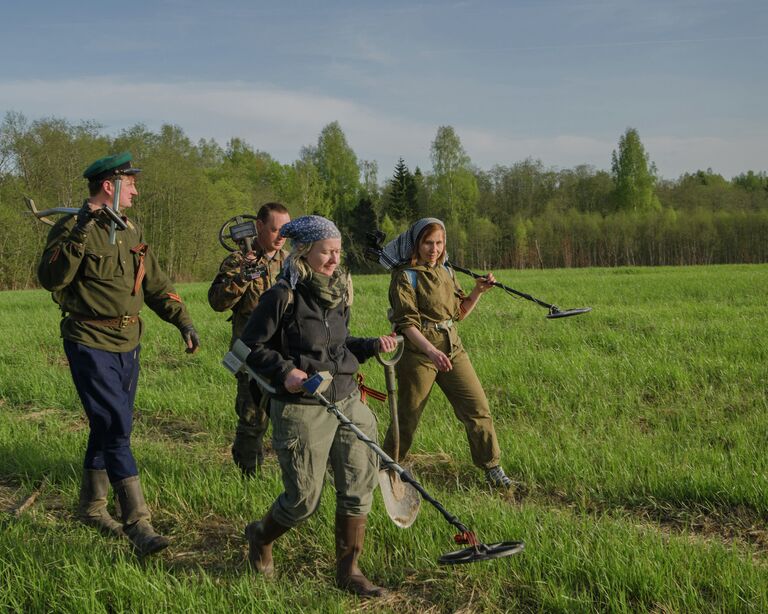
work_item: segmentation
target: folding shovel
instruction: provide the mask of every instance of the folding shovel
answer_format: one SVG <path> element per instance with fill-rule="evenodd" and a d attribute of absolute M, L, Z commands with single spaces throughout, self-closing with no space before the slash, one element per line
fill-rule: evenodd
<path fill-rule="evenodd" d="M 421 500 L 418 491 L 409 483 L 402 480 L 399 473 L 388 465 L 379 470 L 378 477 L 380 489 L 387 513 L 396 526 L 406 529 L 412 525 L 419 513 Z M 399 463 L 399 426 L 397 406 L 397 396 L 394 365 L 398 362 L 402 355 L 404 347 L 404 341 L 399 337 L 400 342 L 396 351 L 392 357 L 386 359 L 379 353 L 375 354 L 377 359 L 384 368 L 391 422 L 390 427 L 393 436 L 394 448 L 393 452 L 395 461 Z M 410 468 L 403 468 L 410 473 Z"/>

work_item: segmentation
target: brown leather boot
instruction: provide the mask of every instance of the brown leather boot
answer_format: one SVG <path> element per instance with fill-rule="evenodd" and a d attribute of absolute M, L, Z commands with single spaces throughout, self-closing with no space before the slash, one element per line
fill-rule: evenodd
<path fill-rule="evenodd" d="M 133 544 L 138 555 L 142 557 L 159 551 L 167 547 L 170 543 L 167 538 L 157 534 L 150 522 L 151 518 L 150 513 L 145 501 L 138 476 L 133 476 L 113 484 L 118 496 L 122 513 L 123 531 Z"/>
<path fill-rule="evenodd" d="M 266 578 L 274 575 L 274 567 L 272 555 L 272 543 L 291 528 L 280 524 L 274 519 L 270 510 L 261 521 L 252 522 L 245 527 L 245 536 L 249 544 L 249 562 L 255 572 L 263 574 Z"/>
<path fill-rule="evenodd" d="M 123 526 L 107 512 L 107 496 L 109 492 L 109 480 L 105 469 L 83 469 L 83 479 L 80 483 L 80 501 L 77 507 L 77 516 L 81 522 L 97 529 L 108 535 L 123 536 Z"/>
<path fill-rule="evenodd" d="M 366 578 L 358 566 L 358 561 L 363 548 L 367 516 L 353 517 L 336 514 L 336 556 L 337 560 L 336 581 L 337 586 L 354 594 L 364 597 L 381 597 L 387 595 L 387 590 L 375 585 Z"/>

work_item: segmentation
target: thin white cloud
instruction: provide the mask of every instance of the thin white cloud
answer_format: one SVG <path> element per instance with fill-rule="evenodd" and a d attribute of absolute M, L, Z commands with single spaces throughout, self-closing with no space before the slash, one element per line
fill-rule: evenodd
<path fill-rule="evenodd" d="M 351 146 L 360 158 L 379 161 L 380 180 L 390 175 L 398 157 L 403 156 L 410 167 L 430 168 L 429 151 L 437 129 L 437 124 L 407 120 L 347 100 L 309 92 L 235 82 L 142 83 L 102 78 L 82 78 L 51 81 L 19 80 L 0 83 L 0 111 L 20 111 L 31 119 L 54 116 L 72 121 L 95 120 L 103 124 L 110 134 L 142 122 L 154 130 L 164 123 L 178 124 L 191 139 L 213 138 L 223 145 L 232 137 L 239 137 L 283 162 L 291 162 L 298 156 L 302 146 L 315 143 L 322 127 L 333 121 L 339 121 Z M 557 135 L 540 138 L 519 138 L 503 132 L 481 129 L 456 122 L 454 126 L 473 162 L 485 170 L 496 164 L 508 165 L 529 157 L 540 159 L 546 165 L 567 169 L 583 163 L 607 170 L 619 136 Z M 684 172 L 710 167 L 728 177 L 750 169 L 768 170 L 768 156 L 764 147 L 766 133 L 725 138 L 720 136 L 672 137 L 652 134 L 645 128 L 642 141 L 663 177 L 674 178 Z"/>

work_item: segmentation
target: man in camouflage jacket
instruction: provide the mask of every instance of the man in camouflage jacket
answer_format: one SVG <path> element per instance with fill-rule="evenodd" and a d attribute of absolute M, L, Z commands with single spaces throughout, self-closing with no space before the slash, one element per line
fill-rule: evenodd
<path fill-rule="evenodd" d="M 291 219 L 283 204 L 271 202 L 263 205 L 256 216 L 257 237 L 254 250 L 244 255 L 240 252 L 234 252 L 223 261 L 208 293 L 209 304 L 216 311 L 232 310 L 232 343 L 241 336 L 247 322 L 263 293 L 274 284 L 282 268 L 286 252 L 282 249 L 285 240 L 279 233 L 281 227 Z M 238 421 L 232 452 L 233 459 L 244 475 L 253 475 L 263 461 L 263 440 L 269 421 L 258 388 L 250 385 L 247 376 L 239 373 L 235 405 Z"/>

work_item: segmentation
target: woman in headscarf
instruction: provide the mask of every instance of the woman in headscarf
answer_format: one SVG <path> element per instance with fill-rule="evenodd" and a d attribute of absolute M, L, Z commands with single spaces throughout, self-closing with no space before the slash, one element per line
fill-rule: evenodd
<path fill-rule="evenodd" d="M 292 250 L 285 262 L 281 280 L 263 295 L 246 326 L 242 339 L 252 350 L 247 362 L 253 370 L 271 381 L 277 391 L 270 403 L 270 417 L 273 427 L 273 445 L 279 460 L 284 488 L 262 520 L 250 523 L 245 530 L 249 545 L 249 561 L 256 572 L 273 575 L 272 543 L 280 536 L 312 515 L 318 507 L 327 465 L 331 465 L 336 492 L 336 581 L 338 586 L 361 596 L 381 596 L 385 591 L 368 580 L 358 567 L 358 560 L 363 548 L 366 522 L 377 480 L 377 458 L 371 450 L 312 397 L 302 392 L 302 382 L 315 372 L 330 371 L 334 380 L 325 395 L 373 441 L 377 438 L 376 420 L 369 408 L 361 401 L 355 378 L 360 364 L 378 351 L 391 352 L 398 345 L 393 337 L 353 338 L 348 329 L 351 288 L 349 275 L 340 268 L 341 236 L 337 227 L 327 218 L 312 215 L 298 218 L 282 226 L 279 234 L 292 240 Z"/>
<path fill-rule="evenodd" d="M 443 222 L 435 218 L 423 218 L 385 246 L 380 262 L 393 271 L 389 290 L 390 318 L 397 333 L 405 337 L 404 354 L 396 366 L 398 385 L 399 460 L 403 459 L 411 446 L 415 432 L 434 383 L 443 391 L 465 429 L 473 463 L 484 471 L 487 481 L 494 487 L 508 488 L 512 483 L 500 465 L 500 451 L 486 395 L 458 335 L 455 324 L 468 316 L 475 307 L 481 295 L 492 288 L 496 280 L 492 274 L 477 279 L 471 294 L 466 295 L 456 281 L 452 270 L 446 266 L 446 234 Z M 394 452 L 394 435 L 391 425 L 382 448 L 391 456 Z"/>

